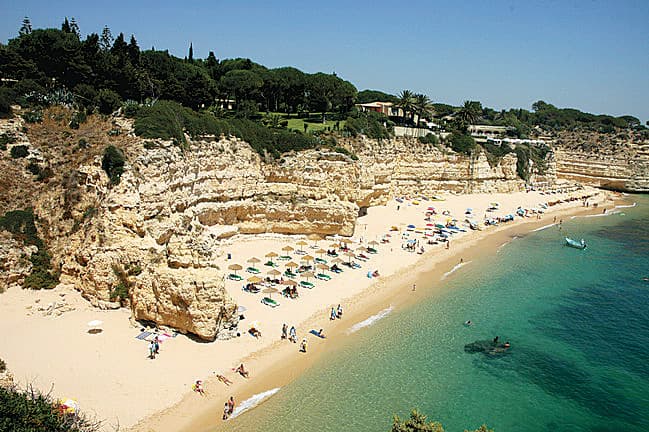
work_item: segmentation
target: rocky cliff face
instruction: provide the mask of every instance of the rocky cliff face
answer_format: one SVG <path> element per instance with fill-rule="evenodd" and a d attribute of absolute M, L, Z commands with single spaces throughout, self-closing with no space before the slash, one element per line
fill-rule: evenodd
<path fill-rule="evenodd" d="M 483 154 L 473 159 L 408 140 L 373 141 L 358 140 L 341 143 L 358 154 L 358 160 L 327 150 L 313 150 L 285 155 L 281 161 L 266 164 L 247 144 L 236 139 L 208 139 L 191 142 L 185 150 L 162 140 L 142 140 L 128 134 L 131 125 L 123 119 L 106 122 L 96 121 L 91 130 L 74 132 L 72 138 L 59 114 L 47 117 L 43 125 L 30 125 L 28 134 L 21 132 L 23 122 L 5 123 L 30 150 L 27 160 L 14 160 L 3 154 L 0 168 L 21 178 L 15 200 L 34 206 L 40 232 L 47 242 L 63 283 L 74 284 L 94 306 L 109 308 L 127 305 L 135 318 L 167 325 L 206 339 L 228 337 L 237 320 L 236 306 L 224 290 L 223 272 L 211 264 L 222 252 L 221 241 L 233 235 L 269 232 L 294 234 L 351 235 L 360 208 L 385 203 L 394 196 L 432 195 L 438 191 L 467 192 L 520 190 L 524 183 L 516 176 L 516 156 L 509 155 L 492 168 Z M 125 149 L 128 162 L 119 184 L 112 186 L 101 167 L 101 154 L 108 143 Z M 46 183 L 36 180 L 24 169 L 30 160 L 54 171 Z M 89 144 L 83 148 L 58 146 L 52 143 L 78 142 L 83 133 Z M 117 137 L 108 137 L 106 130 L 119 127 L 123 133 Z"/>
<path fill-rule="evenodd" d="M 556 138 L 556 163 L 557 177 L 608 189 L 631 192 L 649 192 L 649 141 L 638 133 L 626 132 L 619 132 L 615 134 L 585 133 L 569 133 L 563 132 Z"/>

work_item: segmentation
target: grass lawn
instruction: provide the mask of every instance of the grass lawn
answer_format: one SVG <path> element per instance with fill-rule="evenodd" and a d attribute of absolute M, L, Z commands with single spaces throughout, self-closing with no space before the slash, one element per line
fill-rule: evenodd
<path fill-rule="evenodd" d="M 293 115 L 289 116 L 283 113 L 270 113 L 280 115 L 284 119 L 289 121 L 287 127 L 289 130 L 294 129 L 304 133 L 304 127 L 305 121 L 308 126 L 308 131 L 317 131 L 325 129 L 329 127 L 332 131 L 337 120 L 328 120 L 325 124 L 321 123 L 321 116 L 320 114 L 306 118 L 298 118 Z M 345 120 L 340 120 L 339 123 L 340 130 L 344 129 Z"/>

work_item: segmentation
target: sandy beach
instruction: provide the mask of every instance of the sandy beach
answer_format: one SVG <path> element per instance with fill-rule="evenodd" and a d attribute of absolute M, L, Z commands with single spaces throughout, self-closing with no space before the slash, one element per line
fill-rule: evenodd
<path fill-rule="evenodd" d="M 277 293 L 271 295 L 281 306 L 272 308 L 260 302 L 266 294 L 252 294 L 242 290 L 243 283 L 226 279 L 226 288 L 237 303 L 245 308 L 245 319 L 238 324 L 242 336 L 229 340 L 204 343 L 180 334 L 161 343 L 160 355 L 154 360 L 148 359 L 148 342 L 136 339 L 142 325 L 129 320 L 129 310 L 102 311 L 92 308 L 76 291 L 64 286 L 41 292 L 12 289 L 0 295 L 0 358 L 4 359 L 19 385 L 31 384 L 58 397 L 70 397 L 78 400 L 83 411 L 105 421 L 104 430 L 119 428 L 135 431 L 208 430 L 228 424 L 220 420 L 224 402 L 232 395 L 238 403 L 261 392 L 286 385 L 312 364 L 320 353 L 341 341 L 352 326 L 389 307 L 399 308 L 431 294 L 430 290 L 412 290 L 413 283 L 423 287 L 418 281 L 443 280 L 462 261 L 467 263 L 495 250 L 514 235 L 527 232 L 579 212 L 599 212 L 613 207 L 612 194 L 589 188 L 564 194 L 543 195 L 538 192 L 501 194 L 448 195 L 441 201 L 391 201 L 385 206 L 370 208 L 367 215 L 358 219 L 351 250 L 375 240 L 378 253 L 356 270 L 343 266 L 344 272 L 327 281 L 308 279 L 316 285 L 313 289 L 299 288 L 299 299 L 289 299 Z M 449 217 L 440 214 L 446 210 L 463 225 L 467 208 L 473 208 L 473 219 L 482 222 L 484 215 L 505 216 L 519 208 L 537 208 L 540 203 L 596 193 L 589 203 L 600 202 L 599 208 L 586 207 L 578 200 L 551 206 L 539 219 L 536 215 L 476 231 L 468 230 L 451 236 L 450 246 L 421 244 L 426 249 L 422 255 L 402 249 L 405 240 L 424 237 L 406 228 L 410 224 L 423 229 L 426 223 L 444 223 Z M 234 237 L 223 246 L 223 254 L 216 264 L 228 275 L 228 266 L 239 263 L 244 269 L 237 272 L 245 278 L 253 276 L 245 271 L 249 258 L 256 257 L 262 261 L 255 265 L 264 277 L 271 267 L 264 266 L 268 252 L 284 253 L 281 249 L 287 245 L 315 256 L 318 249 L 331 249 L 332 240 L 310 241 L 303 236 L 259 235 Z M 298 353 L 298 345 L 280 339 L 282 323 L 296 326 L 298 340 L 306 337 L 309 343 L 308 354 Z M 330 321 L 328 311 L 340 303 L 344 309 L 343 319 Z M 250 373 L 250 379 L 244 379 L 232 370 L 243 361 Z M 251 322 L 257 322 L 262 335 L 257 339 L 246 332 Z M 102 332 L 94 334 L 88 332 L 91 320 L 102 320 Z M 204 381 L 205 397 L 192 391 L 192 384 L 199 379 Z M 323 328 L 328 337 L 324 340 L 308 334 L 309 330 Z M 216 380 L 215 373 L 224 375 L 234 383 L 229 387 Z M 430 205 L 438 212 L 425 222 L 425 212 Z M 499 211 L 486 213 L 491 202 L 499 202 Z M 367 278 L 367 271 L 379 270 L 380 278 Z M 293 261 L 299 263 L 301 255 L 290 253 Z M 380 242 L 388 232 L 390 243 Z M 301 246 L 295 244 L 302 239 L 308 244 Z"/>

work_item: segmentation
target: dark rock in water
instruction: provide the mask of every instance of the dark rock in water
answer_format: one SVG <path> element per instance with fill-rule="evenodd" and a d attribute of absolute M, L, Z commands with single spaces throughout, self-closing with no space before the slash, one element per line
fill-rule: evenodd
<path fill-rule="evenodd" d="M 510 348 L 506 348 L 504 343 L 493 342 L 493 340 L 480 340 L 464 345 L 464 351 L 470 354 L 481 353 L 492 356 L 498 356 L 508 354 Z"/>

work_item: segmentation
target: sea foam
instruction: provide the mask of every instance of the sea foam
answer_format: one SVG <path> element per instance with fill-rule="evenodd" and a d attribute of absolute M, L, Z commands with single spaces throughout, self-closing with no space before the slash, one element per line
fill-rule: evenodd
<path fill-rule="evenodd" d="M 234 418 L 238 416 L 244 412 L 250 410 L 258 405 L 264 400 L 270 397 L 276 393 L 281 389 L 279 388 L 273 388 L 273 389 L 254 395 L 248 399 L 245 400 L 235 408 L 230 418 Z"/>
<path fill-rule="evenodd" d="M 552 223 L 541 227 L 534 230 L 532 231 L 534 232 L 541 231 L 551 227 L 555 225 L 556 224 Z"/>
<path fill-rule="evenodd" d="M 470 261 L 466 262 L 462 262 L 453 267 L 452 269 L 445 273 L 443 275 L 441 279 L 442 280 L 446 279 L 447 277 L 462 267 L 470 262 Z"/>
<path fill-rule="evenodd" d="M 349 333 L 353 333 L 361 329 L 372 325 L 379 320 L 385 317 L 393 310 L 393 306 L 390 305 L 389 307 L 370 317 L 365 320 L 354 325 L 349 329 Z"/>

